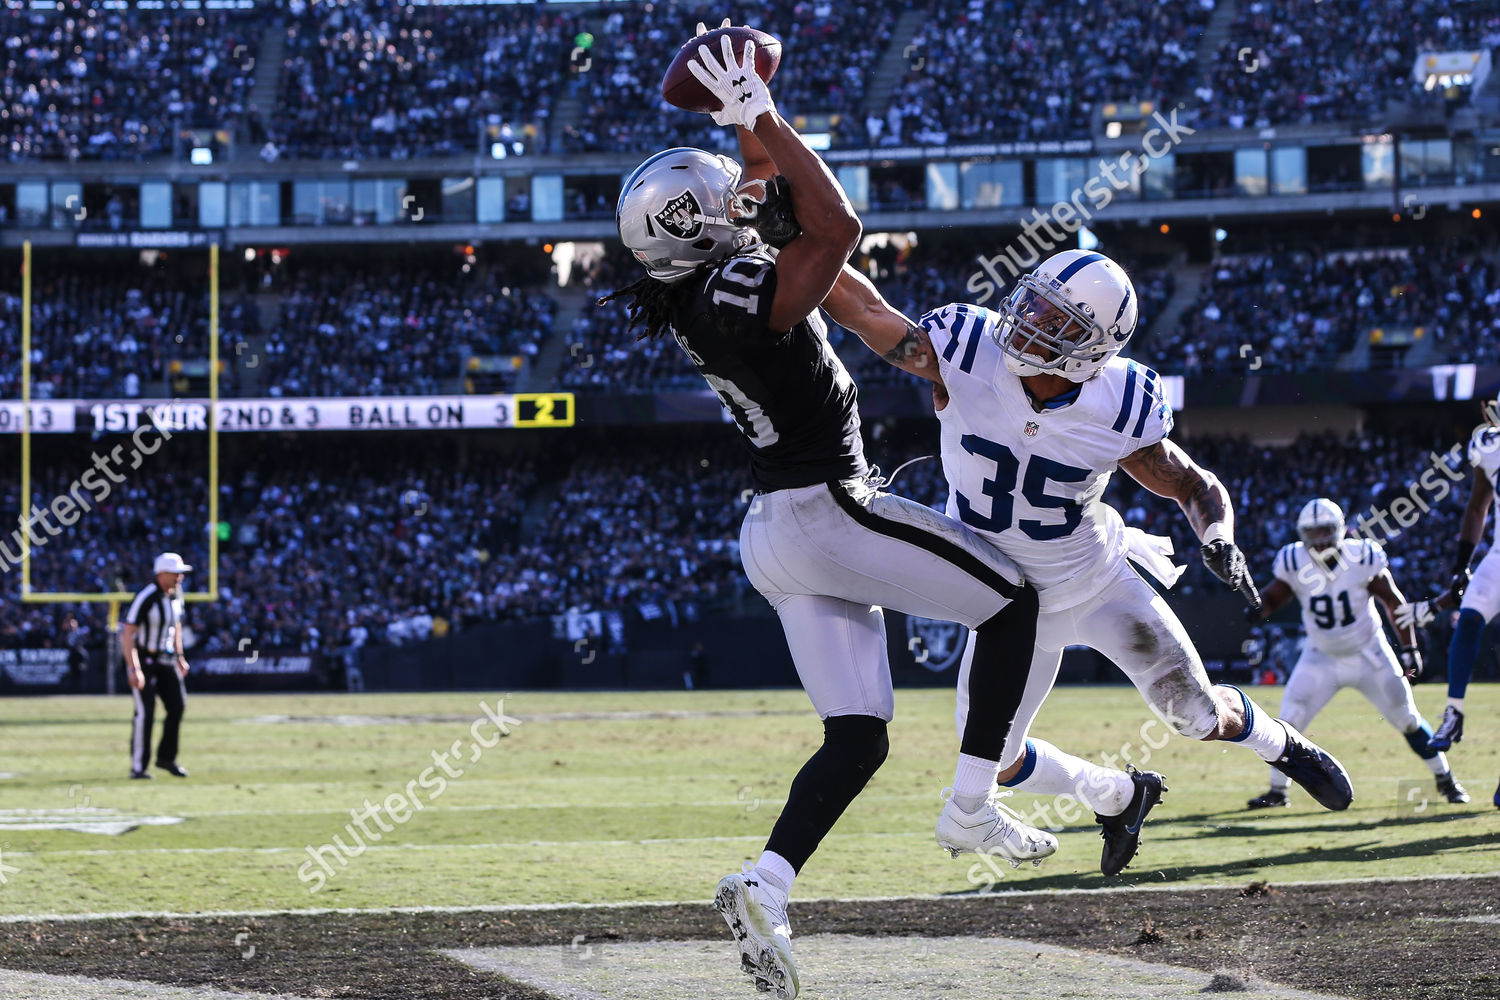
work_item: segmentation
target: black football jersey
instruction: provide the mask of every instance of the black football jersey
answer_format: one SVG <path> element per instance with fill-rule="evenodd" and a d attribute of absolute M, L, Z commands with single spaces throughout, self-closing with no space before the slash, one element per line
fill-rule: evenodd
<path fill-rule="evenodd" d="M 863 454 L 855 384 L 828 342 L 826 327 L 817 311 L 782 334 L 768 329 L 777 280 L 776 261 L 764 247 L 733 256 L 703 277 L 689 278 L 700 286 L 682 301 L 671 323 L 676 340 L 731 414 L 750 453 L 753 480 L 760 490 L 788 489 L 862 476 L 869 472 Z"/>

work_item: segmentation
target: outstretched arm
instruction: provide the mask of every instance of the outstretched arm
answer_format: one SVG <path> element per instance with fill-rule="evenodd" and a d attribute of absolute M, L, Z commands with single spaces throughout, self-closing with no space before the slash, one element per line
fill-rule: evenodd
<path fill-rule="evenodd" d="M 1201 554 L 1205 564 L 1220 580 L 1243 594 L 1253 611 L 1262 607 L 1262 599 L 1255 587 L 1243 554 L 1233 542 L 1234 521 L 1230 498 L 1226 489 L 1214 474 L 1197 465 L 1182 449 L 1169 440 L 1164 439 L 1127 456 L 1120 464 L 1139 484 L 1158 495 L 1176 500 L 1202 543 Z"/>
<path fill-rule="evenodd" d="M 852 267 L 845 265 L 839 278 L 823 303 L 824 308 L 835 322 L 856 334 L 873 351 L 893 365 L 938 385 L 943 385 L 934 349 L 927 331 L 890 305 L 867 278 Z"/>
<path fill-rule="evenodd" d="M 1164 440 L 1136 451 L 1121 461 L 1120 466 L 1139 484 L 1159 496 L 1175 500 L 1184 512 L 1201 542 L 1206 544 L 1216 540 L 1233 541 L 1234 519 L 1229 493 L 1213 473 L 1197 465 L 1180 447 L 1170 440 Z"/>
<path fill-rule="evenodd" d="M 781 250 L 777 263 L 777 284 L 769 315 L 770 329 L 785 332 L 806 318 L 824 300 L 859 240 L 862 230 L 859 218 L 828 167 L 777 112 L 769 91 L 754 68 L 754 44 L 748 41 L 738 57 L 729 38 L 723 36 L 721 53 L 714 53 L 706 45 L 699 48 L 697 58 L 688 64 L 691 72 L 722 104 L 721 110 L 713 113 L 715 123 L 748 129 L 789 185 L 791 206 L 802 231 Z"/>

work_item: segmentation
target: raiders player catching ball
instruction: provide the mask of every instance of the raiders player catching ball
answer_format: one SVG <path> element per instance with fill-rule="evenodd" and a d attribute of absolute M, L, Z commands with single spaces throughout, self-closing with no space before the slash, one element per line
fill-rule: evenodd
<path fill-rule="evenodd" d="M 744 571 L 778 613 L 800 678 L 823 723 L 824 743 L 798 773 L 764 851 L 753 868 L 720 881 L 715 901 L 740 946 L 742 970 L 762 989 L 785 999 L 798 994 L 786 909 L 791 883 L 833 825 L 885 759 L 894 704 L 881 608 L 964 623 L 977 634 L 965 693 L 973 709 L 963 730 L 952 794 L 938 819 L 937 841 L 951 851 L 992 851 L 1016 863 L 1048 857 L 1057 849 L 1054 836 L 1026 825 L 996 799 L 999 756 L 1023 692 L 1035 632 L 1037 597 L 1011 561 L 959 524 L 921 505 L 883 492 L 864 459 L 855 385 L 829 345 L 818 310 L 861 236 L 861 223 L 830 171 L 778 114 L 766 85 L 754 71 L 753 44 L 737 58 L 727 38 L 721 55 L 701 45 L 691 71 L 723 104 L 714 121 L 748 130 L 780 177 L 741 186 L 742 170 L 732 159 L 691 148 L 668 149 L 649 158 L 626 180 L 616 213 L 621 240 L 646 269 L 646 276 L 603 300 L 622 295 L 642 338 L 673 337 L 731 414 L 746 447 L 756 494 L 739 538 Z"/>

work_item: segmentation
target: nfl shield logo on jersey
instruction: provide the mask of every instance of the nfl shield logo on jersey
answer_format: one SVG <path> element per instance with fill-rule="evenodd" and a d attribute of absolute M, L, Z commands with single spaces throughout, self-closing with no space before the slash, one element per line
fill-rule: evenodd
<path fill-rule="evenodd" d="M 679 239 L 688 240 L 695 238 L 702 231 L 701 208 L 690 191 L 686 191 L 670 201 L 654 218 L 660 226 Z"/>
<path fill-rule="evenodd" d="M 1029 437 L 1035 437 L 1039 430 L 1039 426 L 1036 422 L 1028 421 L 1023 428 L 1024 434 Z"/>
<path fill-rule="evenodd" d="M 918 664 L 935 673 L 942 673 L 958 663 L 965 645 L 966 631 L 964 627 L 955 623 L 908 615 L 906 619 L 907 647 Z"/>

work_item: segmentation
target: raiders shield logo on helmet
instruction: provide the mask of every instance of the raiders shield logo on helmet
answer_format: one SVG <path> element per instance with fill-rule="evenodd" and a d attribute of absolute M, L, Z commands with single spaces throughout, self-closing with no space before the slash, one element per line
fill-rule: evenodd
<path fill-rule="evenodd" d="M 683 240 L 695 239 L 703 230 L 702 214 L 701 207 L 690 191 L 685 191 L 670 201 L 663 210 L 653 216 L 654 221 L 673 236 Z"/>
<path fill-rule="evenodd" d="M 966 629 L 961 625 L 949 622 L 908 615 L 905 620 L 908 639 L 907 647 L 918 664 L 935 673 L 941 673 L 953 667 L 961 657 L 966 642 Z"/>

